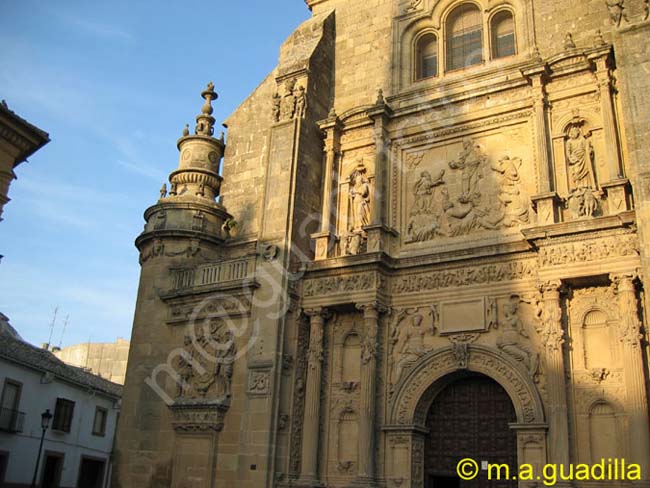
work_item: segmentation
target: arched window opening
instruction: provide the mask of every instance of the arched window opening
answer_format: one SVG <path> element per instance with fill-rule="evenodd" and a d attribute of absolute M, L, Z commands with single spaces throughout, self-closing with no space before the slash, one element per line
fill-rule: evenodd
<path fill-rule="evenodd" d="M 512 14 L 508 11 L 501 11 L 494 16 L 491 27 L 492 33 L 492 57 L 495 59 L 507 57 L 516 54 L 515 29 L 514 20 Z"/>
<path fill-rule="evenodd" d="M 464 4 L 455 9 L 450 16 L 447 25 L 447 69 L 451 71 L 464 68 L 478 64 L 483 63 L 483 48 L 482 19 L 480 11 L 474 4 Z"/>
<path fill-rule="evenodd" d="M 416 73 L 416 80 L 420 80 L 438 76 L 438 42 L 437 37 L 433 34 L 426 34 L 419 39 L 417 43 L 416 54 L 417 58 Z"/>

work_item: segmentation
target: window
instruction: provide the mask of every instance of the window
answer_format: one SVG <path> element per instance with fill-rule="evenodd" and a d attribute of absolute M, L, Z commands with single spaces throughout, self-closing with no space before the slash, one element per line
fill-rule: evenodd
<path fill-rule="evenodd" d="M 447 25 L 447 69 L 451 71 L 464 68 L 482 63 L 483 59 L 482 19 L 480 11 L 474 4 L 464 4 L 455 9 L 450 16 Z"/>
<path fill-rule="evenodd" d="M 508 11 L 501 11 L 495 15 L 492 21 L 492 56 L 494 59 L 506 57 L 516 54 L 515 32 L 513 15 Z"/>
<path fill-rule="evenodd" d="M 52 428 L 59 431 L 66 432 L 70 432 L 72 423 L 73 414 L 75 403 L 69 400 L 61 398 L 57 398 L 57 399 Z"/>
<path fill-rule="evenodd" d="M 416 56 L 417 56 L 416 79 L 417 80 L 438 76 L 438 42 L 436 36 L 433 34 L 426 34 L 421 37 L 417 43 Z"/>
<path fill-rule="evenodd" d="M 94 419 L 93 423 L 93 427 L 92 434 L 98 436 L 104 436 L 106 432 L 106 427 L 108 411 L 101 407 L 97 407 L 96 410 Z"/>
<path fill-rule="evenodd" d="M 23 422 L 24 414 L 18 411 L 22 388 L 22 384 L 10 379 L 5 379 L 0 406 L 0 429 L 11 432 L 21 432 Z"/>

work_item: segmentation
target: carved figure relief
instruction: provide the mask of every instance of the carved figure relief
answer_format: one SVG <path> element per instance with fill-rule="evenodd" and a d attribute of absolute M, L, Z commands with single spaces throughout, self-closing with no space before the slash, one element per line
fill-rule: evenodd
<path fill-rule="evenodd" d="M 625 11 L 624 0 L 606 0 L 606 4 L 609 12 L 611 23 L 617 27 L 621 25 L 622 20 L 628 21 L 627 16 Z"/>
<path fill-rule="evenodd" d="M 300 85 L 296 86 L 296 80 L 294 79 L 286 82 L 284 86 L 284 94 L 274 93 L 272 101 L 272 117 L 274 122 L 282 122 L 305 117 L 307 106 L 306 90 L 304 86 Z"/>
<path fill-rule="evenodd" d="M 447 162 L 447 168 L 434 171 L 422 170 L 412 188 L 413 202 L 408 213 L 406 232 L 408 242 L 422 242 L 441 237 L 457 237 L 481 230 L 497 230 L 529 223 L 531 210 L 530 200 L 524 191 L 521 170 L 523 163 L 522 158 L 505 156 L 498 160 L 492 162 L 481 146 L 470 139 L 464 139 L 457 159 Z"/>
<path fill-rule="evenodd" d="M 393 367 L 393 373 L 392 384 L 397 383 L 403 371 L 412 365 L 432 348 L 425 344 L 425 336 L 434 334 L 434 329 L 428 328 L 424 325 L 424 316 L 418 312 L 411 315 L 406 313 L 402 313 L 397 315 L 396 324 L 391 336 L 391 344 Z"/>
<path fill-rule="evenodd" d="M 586 121 L 582 118 L 576 115 L 567 127 L 565 148 L 570 191 L 566 204 L 572 219 L 578 219 L 584 217 L 592 217 L 598 212 L 601 192 L 598 190 L 594 168 L 595 154 L 591 139 L 591 132 L 584 133 L 583 127 Z"/>
<path fill-rule="evenodd" d="M 537 354 L 532 352 L 528 347 L 522 344 L 521 338 L 529 339 L 529 336 L 519 315 L 519 306 L 521 302 L 521 298 L 517 295 L 512 295 L 507 302 L 502 306 L 503 314 L 503 320 L 500 325 L 501 327 L 501 334 L 497 340 L 497 347 L 511 356 L 523 364 L 532 376 L 536 375 L 538 371 L 539 358 Z"/>
<path fill-rule="evenodd" d="M 236 350 L 233 333 L 226 323 L 219 319 L 213 319 L 207 327 L 197 327 L 194 336 L 188 335 L 184 337 L 184 350 L 177 364 L 177 370 L 182 380 L 178 396 L 190 399 L 225 399 L 230 397 L 232 376 Z"/>

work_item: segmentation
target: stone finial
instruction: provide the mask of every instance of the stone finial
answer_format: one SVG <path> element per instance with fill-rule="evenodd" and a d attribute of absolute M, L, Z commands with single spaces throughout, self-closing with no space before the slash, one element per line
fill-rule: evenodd
<path fill-rule="evenodd" d="M 186 124 L 183 130 L 183 137 L 189 136 L 189 124 Z"/>
<path fill-rule="evenodd" d="M 568 32 L 565 37 L 564 42 L 564 48 L 567 50 L 576 49 L 576 45 L 570 32 Z"/>
<path fill-rule="evenodd" d="M 167 195 L 167 186 L 164 182 L 160 190 L 160 197 L 161 199 L 166 197 Z"/>
<path fill-rule="evenodd" d="M 212 136 L 214 132 L 214 126 L 215 120 L 212 116 L 213 111 L 212 102 L 218 98 L 218 94 L 214 90 L 214 84 L 210 82 L 205 90 L 200 94 L 205 100 L 201 110 L 202 113 L 196 117 L 197 124 L 195 131 L 196 135 Z"/>
<path fill-rule="evenodd" d="M 532 52 L 534 60 L 540 62 L 543 60 L 541 53 L 538 46 L 536 45 L 535 45 Z"/>
<path fill-rule="evenodd" d="M 603 35 L 601 30 L 600 29 L 596 31 L 595 39 L 595 43 L 596 47 L 601 47 L 606 45 L 606 42 Z"/>
<path fill-rule="evenodd" d="M 378 91 L 377 96 L 376 105 L 385 105 L 385 101 L 383 91 L 384 90 L 380 88 Z"/>

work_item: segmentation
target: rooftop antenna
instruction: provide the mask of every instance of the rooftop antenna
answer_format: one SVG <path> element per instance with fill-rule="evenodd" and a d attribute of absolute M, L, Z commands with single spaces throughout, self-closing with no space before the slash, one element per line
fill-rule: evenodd
<path fill-rule="evenodd" d="M 55 308 L 51 325 L 49 338 L 47 344 L 48 350 L 51 343 L 56 320 L 59 307 L 58 304 Z"/>
<path fill-rule="evenodd" d="M 63 327 L 60 338 L 59 345 L 58 344 L 59 350 L 62 346 L 62 342 L 65 334 L 69 319 L 69 315 L 67 315 L 65 319 Z"/>

